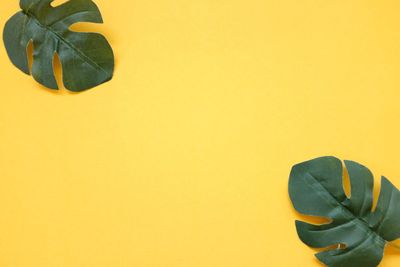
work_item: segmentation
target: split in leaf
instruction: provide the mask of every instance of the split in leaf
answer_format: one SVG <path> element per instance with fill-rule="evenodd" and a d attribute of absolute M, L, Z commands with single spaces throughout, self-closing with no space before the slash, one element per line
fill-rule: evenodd
<path fill-rule="evenodd" d="M 58 89 L 53 68 L 53 59 L 56 52 L 58 54 L 63 70 L 63 83 L 67 89 L 78 92 L 94 87 L 111 79 L 113 75 L 114 65 L 114 58 L 112 48 L 102 34 L 75 32 L 68 29 L 73 24 L 80 22 L 102 23 L 102 18 L 99 10 L 95 3 L 90 0 L 70 0 L 54 8 L 51 4 L 54 0 L 20 0 L 20 6 L 22 10 L 9 19 L 4 28 L 3 37 L 6 49 L 10 59 L 14 65 L 27 74 L 30 74 L 28 59 L 26 50 L 29 43 L 33 41 L 33 56 L 32 75 L 36 81 L 49 88 Z"/>
<path fill-rule="evenodd" d="M 343 164 L 339 159 L 332 157 L 323 157 L 295 165 L 292 169 L 289 182 L 289 195 L 296 210 L 302 214 L 327 218 L 331 220 L 329 224 L 315 225 L 300 221 L 296 221 L 297 232 L 301 240 L 306 244 L 315 248 L 327 248 L 336 245 L 336 249 L 327 250 L 316 254 L 317 258 L 326 265 L 332 267 L 376 267 L 381 262 L 385 247 L 390 242 L 400 238 L 400 191 L 384 177 L 382 177 L 380 194 L 376 208 L 372 211 L 373 199 L 373 187 L 374 181 L 372 173 L 365 167 L 353 161 L 344 161 L 350 181 L 351 196 L 347 197 L 344 190 L 343 181 Z"/>

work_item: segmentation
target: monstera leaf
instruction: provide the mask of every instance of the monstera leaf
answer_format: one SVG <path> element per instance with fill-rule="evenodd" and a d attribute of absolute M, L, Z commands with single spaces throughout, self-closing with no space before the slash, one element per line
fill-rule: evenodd
<path fill-rule="evenodd" d="M 102 23 L 102 17 L 96 5 L 90 0 L 71 0 L 55 7 L 51 6 L 52 0 L 20 0 L 20 6 L 22 10 L 13 16 L 6 24 L 3 35 L 4 43 L 10 59 L 14 65 L 29 75 L 28 57 L 26 52 L 28 44 L 32 40 L 34 49 L 33 58 L 32 75 L 36 81 L 49 88 L 56 89 L 58 88 L 53 69 L 53 59 L 56 52 L 59 56 L 63 70 L 63 81 L 66 88 L 72 91 L 82 91 L 98 85 L 111 79 L 113 74 L 114 60 L 112 49 L 106 39 L 101 34 L 76 32 L 68 30 L 71 25 L 78 22 L 85 22 Z"/>
<path fill-rule="evenodd" d="M 331 219 L 331 223 L 320 225 L 315 225 L 299 221 L 296 222 L 298 235 L 305 244 L 315 248 L 326 248 L 336 246 L 315 255 L 322 262 L 331 267 L 377 267 L 383 256 L 385 246 L 400 237 L 400 192 L 386 178 L 382 177 L 380 194 L 376 208 L 372 212 L 373 198 L 373 176 L 367 168 L 353 161 L 344 161 L 350 179 L 351 197 L 347 197 L 343 188 L 343 165 L 339 159 L 332 157 L 324 157 L 302 163 L 294 166 L 290 174 L 289 189 L 290 197 L 296 210 L 305 215 L 317 216 Z"/>

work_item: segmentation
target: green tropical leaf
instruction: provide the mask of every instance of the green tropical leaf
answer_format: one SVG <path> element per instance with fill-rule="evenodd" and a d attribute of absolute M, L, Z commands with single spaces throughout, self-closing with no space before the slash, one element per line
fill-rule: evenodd
<path fill-rule="evenodd" d="M 73 24 L 80 22 L 102 23 L 102 18 L 99 10 L 95 3 L 90 0 L 71 0 L 55 7 L 51 6 L 52 0 L 20 0 L 20 6 L 22 10 L 9 19 L 4 28 L 3 37 L 6 49 L 10 59 L 14 65 L 27 74 L 30 74 L 27 53 L 27 47 L 32 40 L 34 51 L 33 56 L 32 75 L 37 82 L 49 88 L 58 89 L 53 68 L 53 59 L 56 52 L 59 56 L 63 70 L 63 82 L 65 87 L 72 91 L 82 91 L 94 87 L 111 79 L 113 74 L 114 64 L 113 52 L 105 37 L 100 34 L 92 33 L 73 32 L 68 28 Z"/>
<path fill-rule="evenodd" d="M 306 215 L 329 218 L 332 222 L 321 225 L 315 225 L 300 221 L 296 221 L 297 232 L 301 240 L 306 244 L 315 248 L 327 248 L 335 245 L 335 249 L 328 249 L 315 255 L 319 260 L 328 266 L 335 267 L 375 267 L 381 262 L 386 245 L 400 237 L 400 191 L 384 177 L 382 177 L 380 194 L 376 208 L 372 212 L 373 198 L 373 176 L 367 168 L 353 161 L 344 161 L 350 180 L 351 196 L 347 197 L 344 190 L 343 181 L 343 164 L 339 159 L 332 157 L 323 157 L 295 165 L 292 169 L 289 182 L 289 194 L 295 209 L 299 212 Z"/>

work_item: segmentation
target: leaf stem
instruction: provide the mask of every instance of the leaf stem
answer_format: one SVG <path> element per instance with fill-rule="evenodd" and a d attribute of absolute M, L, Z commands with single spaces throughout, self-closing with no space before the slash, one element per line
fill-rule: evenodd
<path fill-rule="evenodd" d="M 388 245 L 389 246 L 397 250 L 400 250 L 400 245 L 398 245 L 394 243 L 387 243 Z"/>

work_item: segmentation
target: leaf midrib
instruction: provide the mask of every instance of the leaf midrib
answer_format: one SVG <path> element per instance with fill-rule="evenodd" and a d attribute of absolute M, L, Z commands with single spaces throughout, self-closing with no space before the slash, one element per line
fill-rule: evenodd
<path fill-rule="evenodd" d="M 371 228 L 369 224 L 364 218 L 356 216 L 356 215 L 340 202 L 339 201 L 322 183 L 320 183 L 318 179 L 316 179 L 314 175 L 309 172 L 308 171 L 309 177 L 311 177 L 315 183 L 327 193 L 330 198 L 334 200 L 334 201 L 340 209 L 345 217 L 351 216 L 350 217 L 352 218 L 348 218 L 355 221 L 356 220 L 360 221 L 365 227 L 360 227 L 359 224 L 355 223 L 356 227 L 358 227 L 364 231 L 366 232 L 366 234 L 372 233 L 379 237 L 383 242 L 383 244 L 387 244 L 388 242 L 379 234 L 373 229 Z M 321 197 L 325 198 L 324 196 L 320 194 L 318 190 L 316 190 L 316 193 L 320 195 Z M 367 228 L 369 232 L 365 231 Z M 311 186 L 313 186 L 312 183 Z M 330 218 L 333 219 L 335 218 Z"/>
<path fill-rule="evenodd" d="M 45 29 L 51 33 L 55 35 L 55 37 L 77 53 L 79 57 L 81 57 L 84 61 L 89 63 L 94 68 L 103 72 L 108 76 L 109 74 L 107 71 L 90 58 L 83 53 L 71 43 L 67 40 L 64 38 L 50 27 L 41 23 L 35 16 L 32 12 L 23 10 L 22 13 L 31 18 L 34 22 L 36 24 L 40 27 Z"/>

